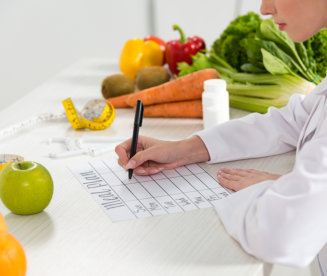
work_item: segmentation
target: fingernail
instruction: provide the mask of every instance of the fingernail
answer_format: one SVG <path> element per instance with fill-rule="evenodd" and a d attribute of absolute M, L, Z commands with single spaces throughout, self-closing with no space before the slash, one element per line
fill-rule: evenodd
<path fill-rule="evenodd" d="M 157 169 L 150 169 L 149 173 L 150 171 L 150 174 L 155 174 L 159 172 L 159 170 Z"/>
<path fill-rule="evenodd" d="M 134 171 L 138 174 L 144 174 L 146 171 L 143 169 L 137 169 Z"/>
<path fill-rule="evenodd" d="M 126 164 L 125 169 L 134 169 L 136 165 L 136 161 L 135 160 L 131 160 Z"/>

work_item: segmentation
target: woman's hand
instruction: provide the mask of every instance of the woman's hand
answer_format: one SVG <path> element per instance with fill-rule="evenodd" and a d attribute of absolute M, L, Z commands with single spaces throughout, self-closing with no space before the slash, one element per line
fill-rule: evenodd
<path fill-rule="evenodd" d="M 148 175 L 157 173 L 165 169 L 172 169 L 184 165 L 199 162 L 209 161 L 210 156 L 202 140 L 197 135 L 181 141 L 165 141 L 139 135 L 136 153 L 130 160 L 131 138 L 116 146 L 115 150 L 119 158 L 118 161 L 119 165 L 126 169 L 134 169 L 134 173 L 141 175 Z"/>

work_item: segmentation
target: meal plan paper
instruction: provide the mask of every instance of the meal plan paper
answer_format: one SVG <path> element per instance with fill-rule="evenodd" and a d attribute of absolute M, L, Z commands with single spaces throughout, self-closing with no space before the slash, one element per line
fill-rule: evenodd
<path fill-rule="evenodd" d="M 116 158 L 93 161 L 87 163 L 70 165 L 69 168 L 82 185 L 93 197 L 113 222 L 161 215 L 182 212 L 204 208 L 212 207 L 219 200 L 229 195 L 229 192 L 224 188 L 209 174 L 197 164 L 186 165 L 172 170 L 165 170 L 160 173 L 149 176 L 137 176 L 134 173 L 132 179 L 128 180 L 128 173 L 118 165 Z"/>

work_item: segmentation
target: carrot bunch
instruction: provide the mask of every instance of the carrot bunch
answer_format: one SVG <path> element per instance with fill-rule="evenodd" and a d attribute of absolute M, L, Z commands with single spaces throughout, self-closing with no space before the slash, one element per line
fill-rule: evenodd
<path fill-rule="evenodd" d="M 160 85 L 156 86 L 130 94 L 120 96 L 107 99 L 116 108 L 136 107 L 137 100 L 142 100 L 144 107 L 144 117 L 177 117 L 200 118 L 202 117 L 202 107 L 201 98 L 203 90 L 203 82 L 209 79 L 221 78 L 219 74 L 215 69 L 209 68 L 210 69 L 205 69 L 183 76 Z"/>

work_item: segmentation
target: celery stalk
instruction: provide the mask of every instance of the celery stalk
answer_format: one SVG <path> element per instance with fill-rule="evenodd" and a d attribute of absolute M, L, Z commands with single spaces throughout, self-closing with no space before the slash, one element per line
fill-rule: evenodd
<path fill-rule="evenodd" d="M 233 79 L 240 81 L 243 79 L 251 82 L 246 83 L 236 82 L 231 82 L 229 78 L 226 78 L 227 84 L 227 90 L 232 94 L 262 98 L 270 99 L 274 99 L 278 98 L 282 96 L 289 96 L 295 93 L 303 94 L 307 94 L 316 86 L 311 82 L 309 82 L 301 78 L 297 78 L 290 75 L 282 75 L 278 76 L 270 75 L 258 75 L 255 79 L 252 75 L 252 79 L 244 75 L 250 75 L 248 74 L 235 74 Z"/>
<path fill-rule="evenodd" d="M 227 83 L 227 89 L 230 95 L 230 106 L 238 108 L 263 113 L 265 113 L 270 106 L 274 106 L 279 108 L 287 104 L 290 96 L 295 93 L 300 94 L 308 94 L 316 85 L 302 78 L 286 74 L 282 75 L 258 74 L 237 73 L 230 77 L 223 76 Z"/>
<path fill-rule="evenodd" d="M 231 107 L 237 108 L 254 112 L 262 113 L 266 113 L 269 107 L 273 106 L 279 108 L 283 107 L 287 104 L 289 99 L 284 97 L 279 98 L 275 99 L 266 99 L 251 97 L 250 97 L 231 94 L 229 96 L 229 102 Z"/>
<path fill-rule="evenodd" d="M 280 97 L 284 95 L 285 94 L 284 87 L 280 85 L 259 85 L 251 84 L 233 83 L 227 85 L 227 91 L 231 94 L 237 95 L 254 97 L 266 99 L 275 99 Z"/>

